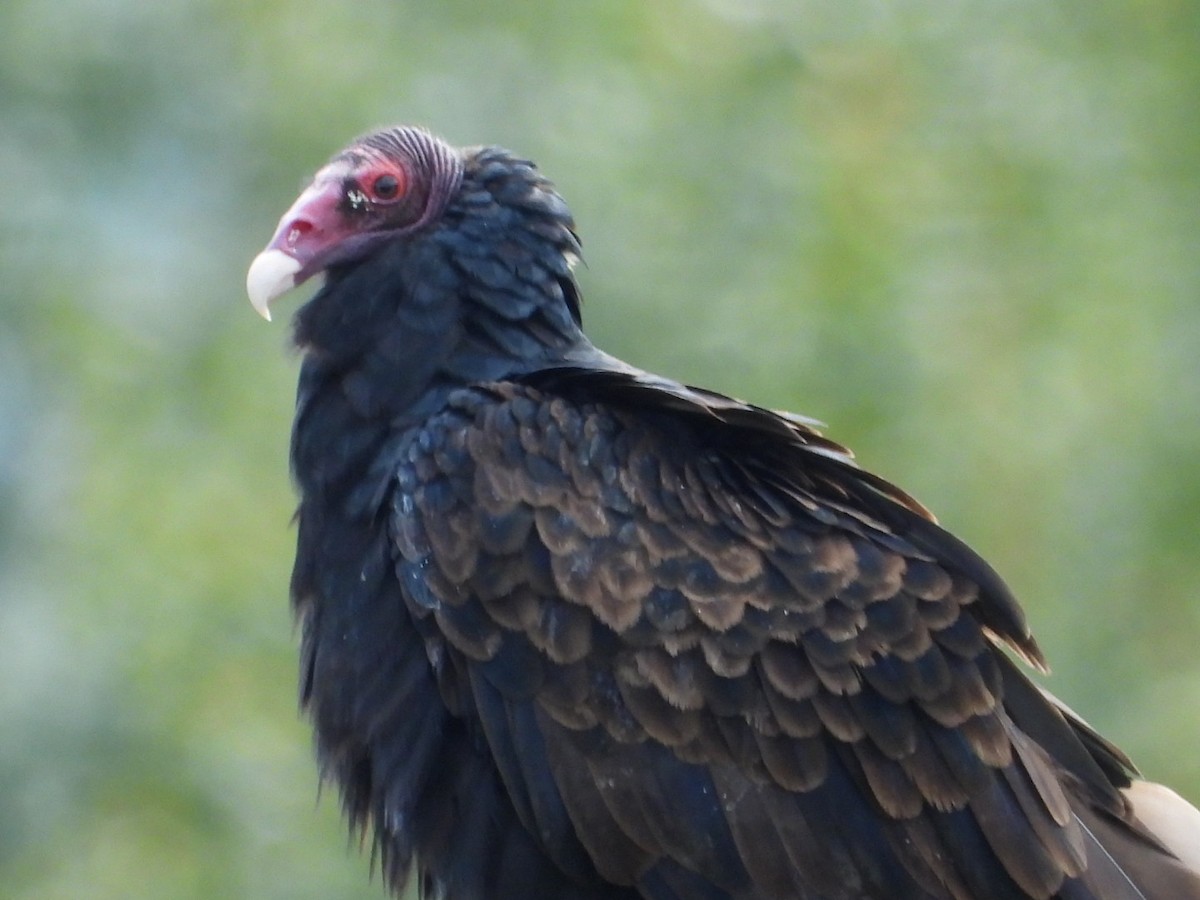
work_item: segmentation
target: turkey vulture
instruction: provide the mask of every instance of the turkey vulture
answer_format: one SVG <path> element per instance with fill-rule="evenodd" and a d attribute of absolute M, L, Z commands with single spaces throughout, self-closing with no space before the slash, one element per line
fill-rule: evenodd
<path fill-rule="evenodd" d="M 422 130 L 403 126 L 360 137 L 316 173 L 251 267 L 246 284 L 255 309 L 319 273 L 325 284 L 295 315 L 294 337 L 303 357 L 290 455 L 300 497 L 292 599 L 302 627 L 301 701 L 313 720 L 321 775 L 338 783 L 351 827 L 370 836 L 389 887 L 400 892 L 414 867 L 427 897 L 470 898 L 1024 898 L 1181 900 L 1200 897 L 1200 813 L 1167 789 L 1139 780 L 1130 760 L 1054 698 L 1031 684 L 1011 656 L 1039 668 L 1044 660 L 1009 589 L 989 565 L 900 489 L 860 468 L 810 421 L 643 372 L 597 349 L 581 331 L 580 296 L 572 271 L 581 251 L 569 208 L 533 164 L 496 147 L 457 149 Z"/>

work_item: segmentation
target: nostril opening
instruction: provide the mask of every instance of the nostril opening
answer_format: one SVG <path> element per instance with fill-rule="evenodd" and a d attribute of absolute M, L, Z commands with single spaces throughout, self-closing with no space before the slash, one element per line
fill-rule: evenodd
<path fill-rule="evenodd" d="M 302 219 L 297 219 L 290 225 L 287 237 L 287 244 L 291 247 L 295 245 L 301 238 L 313 231 L 315 226 L 309 221 Z"/>

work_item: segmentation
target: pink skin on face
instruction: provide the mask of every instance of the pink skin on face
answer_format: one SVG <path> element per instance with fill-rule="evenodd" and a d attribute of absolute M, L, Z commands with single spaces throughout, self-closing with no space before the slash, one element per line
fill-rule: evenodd
<path fill-rule="evenodd" d="M 344 247 L 349 239 L 359 235 L 378 219 L 378 212 L 402 199 L 409 182 L 408 174 L 396 161 L 374 154 L 367 156 L 363 154 L 355 161 L 339 159 L 320 170 L 311 183 L 283 215 L 270 242 L 252 263 L 247 274 L 247 290 L 253 309 L 270 321 L 269 303 L 324 269 L 338 249 Z"/>

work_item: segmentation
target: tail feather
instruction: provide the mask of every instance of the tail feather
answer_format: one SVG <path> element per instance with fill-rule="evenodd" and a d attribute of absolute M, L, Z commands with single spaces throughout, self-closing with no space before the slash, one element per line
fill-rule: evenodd
<path fill-rule="evenodd" d="M 1087 835 L 1088 868 L 1080 880 L 1081 896 L 1120 900 L 1200 900 L 1200 812 L 1166 787 L 1136 779 L 1122 794 L 1129 801 L 1133 820 L 1124 821 L 1093 809 L 1078 809 L 1076 814 Z M 1060 896 L 1071 897 L 1070 890 Z"/>
<path fill-rule="evenodd" d="M 1151 835 L 1177 858 L 1181 865 L 1200 880 L 1200 810 L 1193 806 L 1169 788 L 1150 782 L 1138 780 L 1122 791 L 1132 806 L 1133 814 L 1146 831 Z"/>

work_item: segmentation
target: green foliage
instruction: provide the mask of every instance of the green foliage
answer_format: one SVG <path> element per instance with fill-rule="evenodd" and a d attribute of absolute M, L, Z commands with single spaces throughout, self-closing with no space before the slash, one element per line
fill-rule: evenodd
<path fill-rule="evenodd" d="M 1134 755 L 1148 773 L 1200 799 L 1200 599 L 1200 118 L 1200 6 L 1180 0 L 827 4 L 739 0 L 549 4 L 279 3 L 6 0 L 0 11 L 0 514 L 0 897 L 21 898 L 377 897 L 364 860 L 345 846 L 334 797 L 317 801 L 306 726 L 294 712 L 295 651 L 285 596 L 292 541 L 286 447 L 295 364 L 282 329 L 259 323 L 243 297 L 244 270 L 305 176 L 352 135 L 386 122 L 422 122 L 457 143 L 501 142 L 539 161 L 571 201 L 587 248 L 585 316 L 598 344 L 651 369 L 820 417 L 874 469 L 912 490 L 994 563 L 1016 588 L 1056 669 L 1053 690 Z"/>

